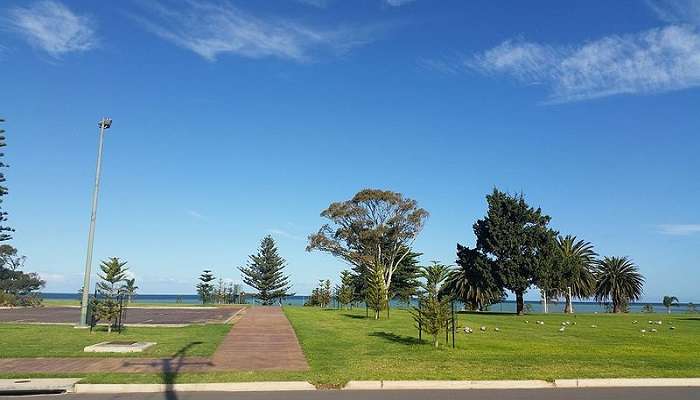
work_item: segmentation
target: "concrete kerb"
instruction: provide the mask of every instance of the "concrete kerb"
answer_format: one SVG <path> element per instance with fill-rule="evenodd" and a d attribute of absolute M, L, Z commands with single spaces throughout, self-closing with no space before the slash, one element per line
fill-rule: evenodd
<path fill-rule="evenodd" d="M 227 392 L 274 391 L 312 391 L 317 390 L 315 386 L 308 382 L 300 381 L 292 381 L 288 382 L 247 382 L 225 383 L 203 383 L 181 384 L 76 384 L 73 389 L 73 392 L 78 393 L 104 394 L 109 393 L 148 393 L 171 392 Z"/>
<path fill-rule="evenodd" d="M 349 381 L 342 390 L 453 390 L 476 389 L 526 389 L 569 388 L 607 388 L 640 387 L 700 387 L 700 378 L 646 378 L 642 379 L 566 379 L 549 382 L 542 380 L 510 380 L 488 381 L 392 381 Z"/>
<path fill-rule="evenodd" d="M 53 393 L 58 393 L 67 392 L 73 390 L 74 386 L 81 378 L 51 378 L 49 379 L 0 379 L 0 395 L 17 394 Z"/>
<path fill-rule="evenodd" d="M 555 380 L 554 384 L 558 388 L 604 388 L 627 387 L 700 387 L 700 378 L 616 378 L 614 379 L 569 379 Z"/>

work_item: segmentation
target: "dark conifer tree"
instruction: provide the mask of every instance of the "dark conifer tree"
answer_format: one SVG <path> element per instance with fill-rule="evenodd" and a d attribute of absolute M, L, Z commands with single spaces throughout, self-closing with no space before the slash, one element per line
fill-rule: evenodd
<path fill-rule="evenodd" d="M 6 241 L 11 239 L 13 237 L 7 232 L 12 232 L 15 231 L 11 228 L 3 225 L 4 222 L 7 221 L 7 213 L 3 211 L 0 206 L 0 241 Z M 0 152 L 0 204 L 2 203 L 2 199 L 8 192 L 7 186 L 4 186 L 5 178 L 4 174 L 1 169 L 8 167 L 2 160 L 4 157 L 4 153 Z M 0 148 L 4 147 L 6 146 L 4 134 L 5 130 L 0 128 Z M 5 122 L 4 119 L 0 118 L 0 123 Z"/>
<path fill-rule="evenodd" d="M 249 261 L 246 266 L 239 268 L 243 276 L 243 282 L 258 291 L 257 298 L 263 305 L 271 305 L 289 295 L 287 292 L 291 287 L 289 284 L 289 278 L 284 274 L 285 260 L 279 256 L 275 243 L 272 237 L 268 235 L 261 242 L 259 250 L 257 254 L 249 256 Z"/>
<path fill-rule="evenodd" d="M 197 292 L 203 304 L 211 302 L 213 300 L 214 290 L 214 284 L 210 282 L 216 280 L 211 270 L 208 269 L 203 271 L 199 278 L 199 282 L 196 287 L 197 287 Z"/>

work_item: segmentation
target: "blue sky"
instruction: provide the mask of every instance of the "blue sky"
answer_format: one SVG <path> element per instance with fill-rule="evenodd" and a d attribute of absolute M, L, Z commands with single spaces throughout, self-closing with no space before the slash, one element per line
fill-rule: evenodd
<path fill-rule="evenodd" d="M 27 269 L 38 271 L 48 280 L 46 291 L 75 291 L 80 287 L 85 254 L 99 117 L 110 116 L 115 122 L 107 134 L 95 247 L 95 260 L 117 255 L 128 261 L 143 293 L 193 293 L 195 280 L 203 267 L 238 282 L 238 268 L 268 232 L 276 238 L 297 292 L 304 295 L 322 278 L 336 279 L 344 264 L 328 255 L 304 252 L 305 238 L 324 222 L 318 215 L 331 201 L 345 200 L 364 187 L 397 190 L 416 200 L 432 214 L 416 244 L 424 259 L 453 263 L 456 243 L 473 245 L 472 223 L 485 214 L 485 196 L 493 187 L 524 192 L 529 202 L 551 215 L 554 229 L 592 241 L 599 254 L 632 256 L 647 279 L 644 300 L 672 294 L 684 301 L 700 301 L 698 269 L 700 262 L 700 135 L 700 2 L 584 1 L 521 2 L 396 0 L 202 1 L 103 2 L 5 0 L 0 7 L 0 111 L 6 119 L 9 194 L 3 204 L 16 231 L 12 243 L 28 256 Z"/>

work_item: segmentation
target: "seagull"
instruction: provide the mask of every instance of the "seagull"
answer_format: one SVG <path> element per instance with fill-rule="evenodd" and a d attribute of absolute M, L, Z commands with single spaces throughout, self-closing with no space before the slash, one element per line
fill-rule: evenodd
<path fill-rule="evenodd" d="M 636 324 L 639 322 L 636 320 L 635 320 L 631 323 Z"/>
<path fill-rule="evenodd" d="M 488 329 L 484 326 L 481 326 L 480 329 L 481 331 L 485 331 Z"/>
<path fill-rule="evenodd" d="M 597 328 L 597 325 L 593 324 L 595 325 L 591 325 L 591 328 Z"/>
<path fill-rule="evenodd" d="M 673 326 L 671 326 L 670 329 L 673 330 L 676 328 Z"/>
<path fill-rule="evenodd" d="M 565 331 L 565 327 L 561 327 L 559 330 L 559 332 L 564 332 Z"/>
<path fill-rule="evenodd" d="M 642 334 L 646 333 L 646 329 L 641 329 L 641 331 L 640 331 Z"/>
<path fill-rule="evenodd" d="M 500 332 L 500 329 L 497 327 L 493 329 L 497 332 Z"/>
<path fill-rule="evenodd" d="M 657 332 L 657 329 L 653 328 L 652 327 L 651 332 Z"/>

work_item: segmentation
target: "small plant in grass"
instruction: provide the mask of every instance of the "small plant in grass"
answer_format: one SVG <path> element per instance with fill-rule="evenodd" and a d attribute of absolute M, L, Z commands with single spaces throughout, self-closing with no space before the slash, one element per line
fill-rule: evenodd
<path fill-rule="evenodd" d="M 646 303 L 642 308 L 642 312 L 647 313 L 654 313 L 655 311 L 653 306 L 654 305 Z"/>
<path fill-rule="evenodd" d="M 449 274 L 449 267 L 434 261 L 432 265 L 422 268 L 421 272 L 421 276 L 425 281 L 421 286 L 423 290 L 419 297 L 419 306 L 413 308 L 412 313 L 416 324 L 425 332 L 432 337 L 434 347 L 438 348 L 439 344 L 438 338 L 441 332 L 445 329 L 450 317 L 450 300 L 448 296 L 441 296 L 441 292 L 443 285 Z"/>
<path fill-rule="evenodd" d="M 128 263 L 116 257 L 111 257 L 100 264 L 101 273 L 98 275 L 101 281 L 97 283 L 97 290 L 101 300 L 95 302 L 95 311 L 99 319 L 108 323 L 108 332 L 111 332 L 112 328 L 116 323 L 120 311 L 119 296 L 125 293 L 124 284 L 128 268 L 124 266 Z"/>

